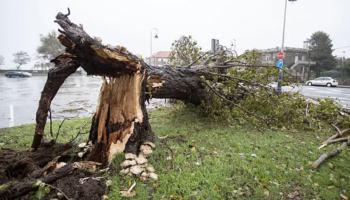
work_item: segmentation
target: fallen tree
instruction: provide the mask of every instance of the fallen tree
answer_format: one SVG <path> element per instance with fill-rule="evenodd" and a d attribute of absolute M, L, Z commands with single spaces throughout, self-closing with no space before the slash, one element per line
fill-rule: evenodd
<path fill-rule="evenodd" d="M 68 17 L 71 11 L 67 14 L 58 13 L 55 21 L 61 27 L 58 39 L 66 48 L 66 52 L 52 60 L 55 65 L 48 73 L 48 77 L 41 96 L 36 116 L 36 127 L 31 149 L 33 154 L 39 151 L 45 151 L 44 145 L 44 131 L 51 103 L 65 79 L 81 67 L 90 75 L 97 75 L 103 77 L 103 82 L 98 99 L 98 105 L 92 120 L 88 143 L 91 147 L 88 152 L 81 154 L 83 160 L 90 163 L 94 166 L 107 166 L 112 160 L 115 154 L 123 152 L 132 155 L 138 155 L 142 144 L 148 141 L 154 141 L 154 136 L 149 121 L 145 103 L 150 98 L 170 98 L 180 100 L 197 105 L 206 114 L 212 116 L 221 116 L 231 124 L 245 123 L 256 128 L 306 128 L 310 129 L 321 128 L 332 123 L 339 124 L 343 129 L 350 125 L 348 115 L 339 118 L 340 107 L 330 100 L 318 100 L 319 104 L 311 103 L 297 93 L 283 93 L 278 95 L 270 84 L 271 78 L 278 77 L 278 67 L 263 65 L 258 62 L 259 53 L 252 51 L 239 55 L 220 45 L 215 52 L 200 52 L 191 38 L 184 37 L 174 42 L 172 55 L 177 64 L 160 67 L 150 66 L 128 51 L 125 47 L 106 45 L 88 35 L 81 26 L 72 23 Z M 58 171 L 58 176 L 49 175 L 52 171 L 51 167 L 62 158 L 61 152 L 56 152 L 55 156 L 38 165 L 26 161 L 13 163 L 9 163 L 5 173 L 16 174 L 18 166 L 24 168 L 28 166 L 28 174 L 33 178 L 39 178 L 49 174 L 46 180 L 54 181 L 66 175 L 66 172 Z M 10 199 L 15 198 L 25 193 L 13 196 L 14 191 L 31 191 L 29 187 L 34 180 L 25 184 L 12 184 L 0 194 L 7 194 Z M 287 70 L 283 69 L 285 80 L 292 78 Z M 69 172 L 73 169 L 71 163 L 66 168 Z M 56 146 L 55 142 L 47 143 Z"/>
<path fill-rule="evenodd" d="M 223 46 L 218 46 L 215 53 L 209 52 L 199 52 L 199 49 L 190 37 L 183 37 L 173 43 L 172 59 L 187 66 L 175 66 L 166 65 L 162 67 L 150 66 L 128 51 L 125 47 L 106 45 L 88 35 L 81 26 L 76 25 L 69 20 L 69 14 L 58 13 L 55 22 L 60 25 L 58 40 L 66 47 L 66 53 L 59 56 L 52 61 L 56 66 L 50 70 L 40 101 L 36 119 L 37 124 L 31 150 L 34 151 L 39 147 L 44 134 L 44 130 L 51 102 L 64 80 L 80 66 L 90 75 L 97 75 L 102 76 L 104 81 L 98 99 L 98 105 L 92 123 L 89 139 L 93 145 L 92 151 L 83 158 L 87 160 L 100 162 L 106 164 L 110 162 L 116 152 L 137 153 L 141 144 L 146 141 L 153 141 L 154 136 L 149 123 L 145 103 L 148 98 L 173 98 L 198 105 L 202 104 L 207 114 L 221 115 L 229 120 L 241 122 L 245 121 L 250 125 L 257 127 L 291 127 L 296 128 L 308 125 L 309 128 L 322 127 L 329 123 L 346 124 L 347 116 L 342 118 L 338 117 L 341 108 L 329 100 L 317 105 L 308 102 L 297 93 L 285 93 L 277 95 L 269 83 L 273 77 L 278 77 L 278 69 L 274 66 L 261 65 L 258 61 L 259 54 L 255 51 L 247 52 L 240 56 Z M 283 69 L 285 79 L 292 78 L 287 70 Z M 323 115 L 326 111 L 332 114 Z"/>
<path fill-rule="evenodd" d="M 153 141 L 153 134 L 150 126 L 148 120 L 147 112 L 145 108 L 145 101 L 149 98 L 173 98 L 199 105 L 204 100 L 212 98 L 201 77 L 205 76 L 212 78 L 213 74 L 207 73 L 207 65 L 175 68 L 171 66 L 165 66 L 161 68 L 149 66 L 140 59 L 127 51 L 125 47 L 119 47 L 113 48 L 109 45 L 103 45 L 98 41 L 92 38 L 80 27 L 70 21 L 67 15 L 60 13 L 56 17 L 56 21 L 61 27 L 59 38 L 60 42 L 66 47 L 66 53 L 59 56 L 52 61 L 56 66 L 50 70 L 40 101 L 36 119 L 37 124 L 31 150 L 36 151 L 40 144 L 44 134 L 44 129 L 50 108 L 50 104 L 64 80 L 80 66 L 90 75 L 98 75 L 103 77 L 104 81 L 98 100 L 98 104 L 96 112 L 92 120 L 92 125 L 89 138 L 94 145 L 90 154 L 85 159 L 92 161 L 97 161 L 105 164 L 110 162 L 114 154 L 118 152 L 124 152 L 136 154 L 142 142 L 149 140 Z M 230 95 L 235 98 L 243 95 Z"/>

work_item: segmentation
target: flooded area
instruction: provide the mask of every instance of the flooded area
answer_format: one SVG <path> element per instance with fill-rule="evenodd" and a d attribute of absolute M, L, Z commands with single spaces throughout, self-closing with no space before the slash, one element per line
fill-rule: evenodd
<path fill-rule="evenodd" d="M 47 79 L 47 76 L 35 76 L 28 78 L 7 78 L 2 74 L 0 74 L 0 128 L 16 126 L 23 124 L 35 123 L 36 114 L 41 94 Z M 74 75 L 69 77 L 68 77 L 58 92 L 51 105 L 52 113 L 52 119 L 55 120 L 62 119 L 66 117 L 70 117 L 79 118 L 92 116 L 97 106 L 97 101 L 101 85 L 102 85 L 102 78 L 95 76 L 84 76 Z M 161 106 L 165 106 L 165 99 L 151 99 L 149 105 L 146 103 L 148 109 L 150 109 Z"/>

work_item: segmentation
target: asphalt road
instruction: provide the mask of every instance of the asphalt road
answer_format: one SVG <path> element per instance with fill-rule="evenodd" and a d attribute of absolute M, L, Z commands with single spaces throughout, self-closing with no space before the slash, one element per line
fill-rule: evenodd
<path fill-rule="evenodd" d="M 37 111 L 39 99 L 47 78 L 46 76 L 35 76 L 28 78 L 7 78 L 2 74 L 0 74 L 0 128 L 9 127 L 30 123 L 35 123 L 36 111 Z M 99 77 L 81 76 L 70 76 L 65 82 L 58 92 L 52 103 L 52 119 L 62 119 L 65 117 L 75 117 L 79 118 L 92 116 L 93 111 L 95 111 L 99 92 L 102 83 L 102 79 Z M 298 88 L 283 87 L 283 91 L 299 91 L 306 96 L 325 98 L 325 97 L 338 98 L 344 106 L 350 107 L 350 88 L 330 88 L 318 86 L 306 86 Z M 151 108 L 159 106 L 164 106 L 164 100 L 152 99 L 150 105 L 146 104 L 148 108 Z"/>
<path fill-rule="evenodd" d="M 283 92 L 284 91 L 294 91 L 294 92 L 298 91 L 305 96 L 315 98 L 319 97 L 320 99 L 327 98 L 337 99 L 339 100 L 341 105 L 346 108 L 350 108 L 350 87 L 348 88 L 336 87 L 316 86 L 298 86 L 300 87 L 295 87 L 294 89 L 291 87 L 282 87 Z"/>

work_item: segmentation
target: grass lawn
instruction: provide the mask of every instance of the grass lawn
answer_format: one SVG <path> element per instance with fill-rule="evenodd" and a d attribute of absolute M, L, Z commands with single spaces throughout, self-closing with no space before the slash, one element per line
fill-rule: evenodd
<path fill-rule="evenodd" d="M 350 196 L 350 149 L 347 148 L 337 156 L 325 161 L 316 171 L 310 165 L 324 153 L 338 147 L 341 143 L 330 145 L 320 150 L 316 149 L 331 135 L 336 132 L 306 132 L 294 130 L 270 130 L 262 133 L 245 127 L 231 126 L 225 122 L 211 118 L 200 117 L 193 112 L 179 108 L 173 108 L 165 109 L 161 108 L 149 112 L 152 129 L 158 137 L 168 136 L 155 142 L 157 146 L 148 163 L 153 165 L 159 177 L 158 181 L 141 182 L 134 178 L 119 176 L 108 177 L 113 181 L 110 187 L 109 199 L 123 199 L 120 195 L 120 189 L 129 187 L 136 180 L 136 196 L 132 199 L 291 199 L 345 199 Z M 30 147 L 35 125 L 25 125 L 6 129 L 0 129 L 0 144 L 2 148 L 13 148 L 20 149 Z M 59 142 L 67 142 L 75 136 L 81 126 L 87 123 L 82 132 L 88 132 L 90 119 L 80 119 L 66 121 L 60 130 Z M 114 161 L 115 166 L 120 170 L 119 164 L 124 160 L 123 155 L 118 155 Z M 53 131 L 55 136 L 60 122 L 54 122 Z M 86 134 L 78 137 L 77 142 L 85 141 L 88 135 Z M 48 126 L 45 133 L 49 133 Z M 166 160 L 169 156 L 172 160 Z"/>

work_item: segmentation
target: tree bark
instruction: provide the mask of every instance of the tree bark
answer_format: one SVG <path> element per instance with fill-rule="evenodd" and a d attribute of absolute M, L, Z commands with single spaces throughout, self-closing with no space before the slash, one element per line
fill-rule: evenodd
<path fill-rule="evenodd" d="M 50 109 L 51 103 L 53 99 L 56 95 L 59 89 L 66 79 L 69 76 L 76 71 L 79 66 L 75 60 L 75 56 L 68 54 L 64 54 L 51 61 L 57 65 L 49 71 L 46 83 L 42 92 L 41 97 L 39 102 L 39 106 L 36 115 L 36 126 L 35 133 L 31 149 L 32 151 L 36 151 L 40 145 L 42 138 L 44 134 L 44 129 L 46 124 L 48 113 Z"/>
<path fill-rule="evenodd" d="M 328 152 L 324 154 L 317 160 L 312 164 L 312 167 L 316 169 L 323 161 L 340 153 L 346 146 L 350 144 L 350 141 L 346 142 L 343 142 L 341 146 L 332 150 L 333 151 Z"/>
<path fill-rule="evenodd" d="M 147 85 L 148 92 L 152 92 L 149 95 L 153 98 L 170 98 L 174 99 L 181 100 L 192 103 L 198 105 L 208 97 L 209 93 L 205 91 L 205 86 L 200 79 L 201 74 L 202 75 L 201 71 L 194 67 L 193 68 L 183 67 L 175 68 L 166 64 L 165 66 L 161 67 L 148 66 L 147 68 L 148 72 Z"/>

